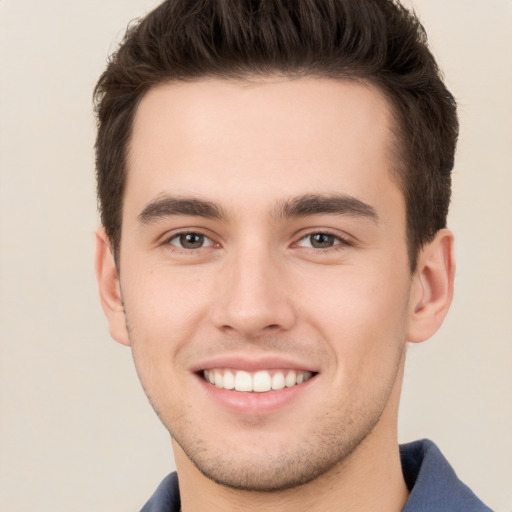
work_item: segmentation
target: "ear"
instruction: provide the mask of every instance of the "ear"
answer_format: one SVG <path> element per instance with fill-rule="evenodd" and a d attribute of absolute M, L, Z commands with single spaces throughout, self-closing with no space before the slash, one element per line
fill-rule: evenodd
<path fill-rule="evenodd" d="M 421 251 L 418 258 L 417 268 L 413 278 L 410 307 L 407 340 L 411 342 L 421 342 L 431 337 L 441 325 L 449 309 L 453 295 L 453 286 L 455 271 L 453 240 L 453 233 L 447 229 L 442 229 L 436 235 L 433 241 L 426 245 Z"/>
<path fill-rule="evenodd" d="M 98 284 L 101 304 L 109 325 L 110 334 L 115 340 L 124 345 L 130 345 L 126 322 L 125 314 L 117 268 L 114 259 L 109 239 L 103 227 L 100 227 L 96 232 L 96 245 L 95 264 L 96 276 Z"/>

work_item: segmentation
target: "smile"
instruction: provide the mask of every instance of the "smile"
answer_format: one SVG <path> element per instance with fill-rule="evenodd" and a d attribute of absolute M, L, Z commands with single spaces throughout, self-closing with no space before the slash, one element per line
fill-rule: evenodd
<path fill-rule="evenodd" d="M 314 374 L 309 371 L 283 370 L 261 370 L 254 372 L 250 372 L 242 370 L 222 369 L 210 369 L 202 371 L 204 380 L 217 387 L 223 389 L 241 392 L 253 392 L 262 393 L 274 390 L 279 390 L 286 387 L 289 388 L 301 384 L 309 380 Z"/>

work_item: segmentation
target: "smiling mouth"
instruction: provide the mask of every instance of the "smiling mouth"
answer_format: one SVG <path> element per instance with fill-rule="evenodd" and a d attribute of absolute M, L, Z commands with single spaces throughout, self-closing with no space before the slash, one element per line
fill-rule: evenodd
<path fill-rule="evenodd" d="M 241 392 L 251 392 L 262 393 L 291 387 L 302 384 L 312 378 L 315 374 L 309 371 L 283 370 L 261 370 L 254 372 L 250 372 L 243 370 L 221 369 L 203 370 L 200 374 L 204 380 L 217 387 L 223 389 Z"/>

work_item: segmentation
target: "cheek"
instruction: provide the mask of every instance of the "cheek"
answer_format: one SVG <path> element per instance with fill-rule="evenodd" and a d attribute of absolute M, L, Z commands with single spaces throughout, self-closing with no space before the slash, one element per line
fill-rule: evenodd
<path fill-rule="evenodd" d="M 350 374 L 351 378 L 358 379 L 363 375 L 382 374 L 396 359 L 405 341 L 409 287 L 409 280 L 404 273 L 399 275 L 396 271 L 385 273 L 382 266 L 363 272 L 358 269 L 340 268 L 338 272 L 332 272 L 325 276 L 317 276 L 315 280 L 308 280 L 316 285 L 307 287 L 302 308 L 309 321 L 329 344 L 336 362 L 336 366 L 343 369 L 342 374 Z"/>
<path fill-rule="evenodd" d="M 166 272 L 156 268 L 131 274 L 127 271 L 122 277 L 128 285 L 126 287 L 127 293 L 123 295 L 133 357 L 137 373 L 148 398 L 159 415 L 170 414 L 172 409 L 168 390 L 180 385 L 181 374 L 177 365 L 177 356 L 182 348 L 193 335 L 194 317 L 194 302 L 192 298 L 194 294 L 191 286 L 182 286 Z"/>
<path fill-rule="evenodd" d="M 195 310 L 201 306 L 206 297 L 206 283 L 201 273 L 193 270 L 183 271 L 177 271 L 164 265 L 156 265 L 152 268 L 125 277 L 129 280 L 129 295 L 125 296 L 125 301 L 128 307 L 135 306 L 130 308 L 136 314 L 137 321 L 156 327 L 162 325 L 180 323 L 187 324 L 192 320 Z M 144 268 L 141 264 L 138 268 Z"/>
<path fill-rule="evenodd" d="M 156 267 L 149 270 L 131 274 L 127 272 L 123 277 L 130 286 L 126 286 L 127 293 L 123 295 L 131 342 L 136 364 L 153 365 L 156 369 L 160 366 L 167 371 L 176 358 L 176 353 L 194 336 L 198 323 L 198 318 L 207 310 L 205 285 L 204 280 L 199 273 L 187 272 L 176 273 L 169 268 Z"/>

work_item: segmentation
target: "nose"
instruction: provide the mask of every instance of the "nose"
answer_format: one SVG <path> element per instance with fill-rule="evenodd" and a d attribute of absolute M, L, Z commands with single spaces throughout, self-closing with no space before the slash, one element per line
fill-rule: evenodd
<path fill-rule="evenodd" d="M 296 320 L 296 315 L 291 299 L 291 294 L 285 278 L 285 270 L 277 257 L 267 249 L 246 248 L 238 251 L 228 259 L 222 272 L 217 276 L 218 289 L 212 311 L 213 321 L 217 328 L 225 332 L 235 332 L 245 338 L 256 338 L 263 335 L 267 335 L 289 330 L 294 324 Z"/>

